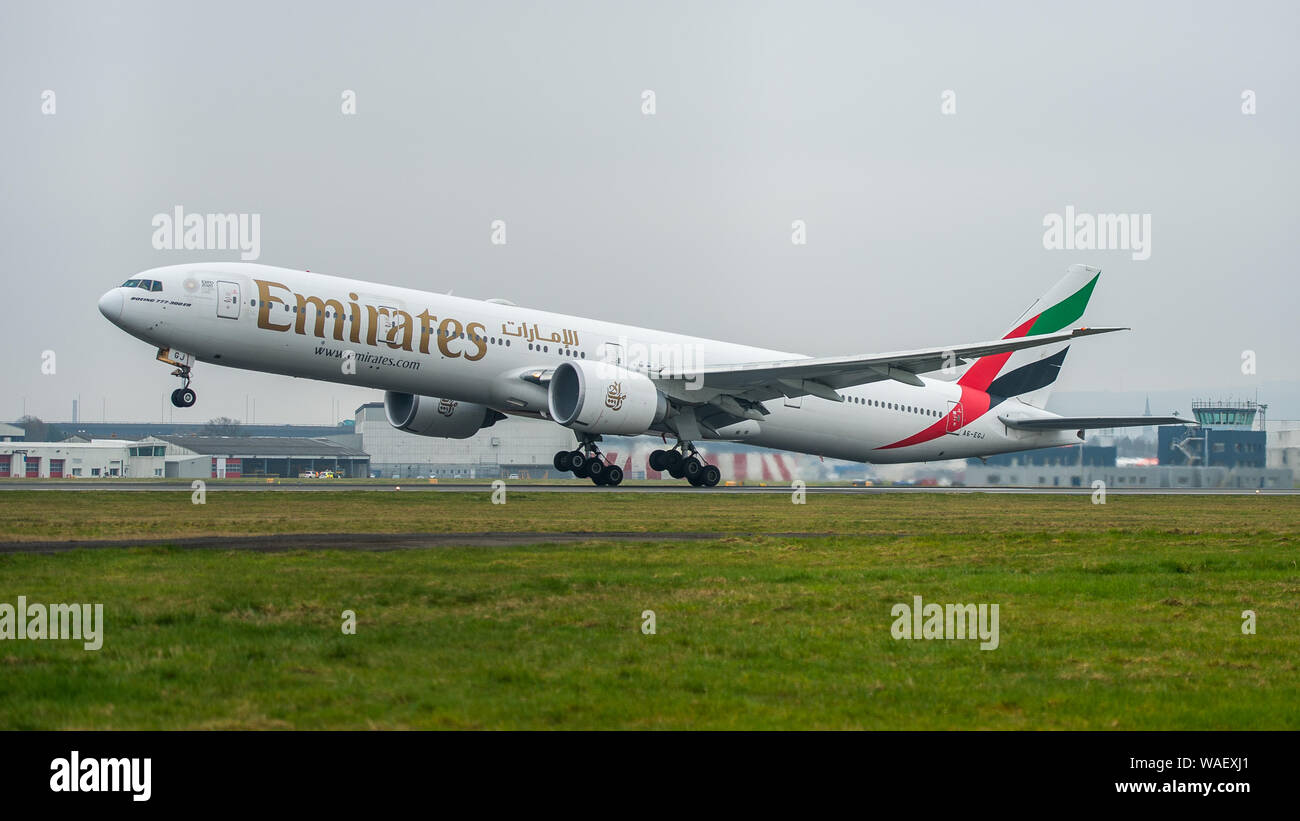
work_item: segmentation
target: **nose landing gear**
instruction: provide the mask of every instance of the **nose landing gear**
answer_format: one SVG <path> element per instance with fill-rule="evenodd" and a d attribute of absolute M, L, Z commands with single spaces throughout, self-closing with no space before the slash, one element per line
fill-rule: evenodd
<path fill-rule="evenodd" d="M 190 388 L 190 367 L 182 366 L 172 372 L 172 375 L 181 377 L 183 381 L 183 386 L 173 391 L 171 395 L 171 402 L 175 407 L 184 408 L 192 407 L 195 403 L 197 398 L 196 392 Z"/>
<path fill-rule="evenodd" d="M 196 359 L 192 355 L 161 346 L 157 351 L 156 360 L 176 367 L 170 374 L 182 378 L 182 387 L 173 391 L 171 395 L 172 404 L 176 407 L 183 408 L 191 407 L 196 403 L 197 395 L 190 387 L 191 375 L 191 367 Z"/>
<path fill-rule="evenodd" d="M 714 487 L 721 481 L 720 470 L 714 465 L 707 463 L 691 442 L 681 440 L 674 448 L 666 450 L 655 450 L 649 455 L 648 464 L 652 470 L 667 472 L 676 479 L 685 478 L 692 485 L 698 487 Z"/>

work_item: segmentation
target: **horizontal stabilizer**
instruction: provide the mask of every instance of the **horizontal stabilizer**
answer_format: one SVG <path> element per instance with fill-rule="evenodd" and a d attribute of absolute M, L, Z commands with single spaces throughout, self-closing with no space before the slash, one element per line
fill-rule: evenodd
<path fill-rule="evenodd" d="M 1081 417 L 1046 417 L 1021 419 L 1005 416 L 998 416 L 999 420 L 1009 428 L 1034 431 L 1053 430 L 1106 429 L 1124 427 L 1138 427 L 1168 425 L 1196 425 L 1196 421 L 1175 416 L 1156 417 L 1152 416 Z"/>

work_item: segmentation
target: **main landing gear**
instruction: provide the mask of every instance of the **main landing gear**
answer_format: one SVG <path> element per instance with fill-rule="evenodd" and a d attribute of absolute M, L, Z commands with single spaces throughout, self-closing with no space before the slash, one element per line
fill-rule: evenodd
<path fill-rule="evenodd" d="M 580 438 L 579 447 L 572 451 L 559 451 L 554 455 L 553 464 L 557 471 L 570 472 L 580 478 L 590 478 L 594 485 L 616 487 L 623 481 L 624 471 L 616 464 L 606 464 L 605 457 L 596 445 L 594 438 Z"/>
<path fill-rule="evenodd" d="M 676 479 L 685 478 L 692 485 L 698 487 L 714 487 L 721 481 L 721 471 L 714 465 L 705 462 L 702 456 L 690 442 L 681 441 L 673 449 L 652 451 L 648 460 L 649 467 L 653 470 L 667 472 Z"/>
<path fill-rule="evenodd" d="M 183 381 L 182 387 L 173 391 L 171 395 L 171 402 L 175 407 L 184 408 L 192 407 L 195 403 L 197 398 L 196 392 L 190 388 L 190 366 L 181 366 L 172 372 L 172 375 L 181 377 Z"/>

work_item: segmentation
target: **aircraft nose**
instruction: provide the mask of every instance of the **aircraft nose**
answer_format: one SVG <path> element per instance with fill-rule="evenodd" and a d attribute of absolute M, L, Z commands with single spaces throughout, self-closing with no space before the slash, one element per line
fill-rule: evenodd
<path fill-rule="evenodd" d="M 100 311 L 109 321 L 117 323 L 120 318 L 123 308 L 124 302 L 124 298 L 119 288 L 115 288 L 102 295 L 98 303 L 98 307 Z"/>

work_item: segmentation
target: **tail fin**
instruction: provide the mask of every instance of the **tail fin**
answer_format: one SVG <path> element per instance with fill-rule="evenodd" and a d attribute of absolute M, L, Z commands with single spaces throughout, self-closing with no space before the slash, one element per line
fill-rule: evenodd
<path fill-rule="evenodd" d="M 1068 342 L 1015 352 L 982 357 L 974 362 L 958 381 L 961 385 L 1002 397 L 1017 397 L 1034 407 L 1044 407 L 1068 350 Z M 1072 265 L 1063 279 L 1026 309 L 1002 338 L 1010 339 L 1057 332 L 1074 324 L 1082 317 L 1100 274 L 1100 269 L 1083 265 Z"/>

